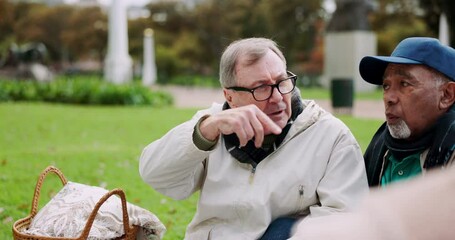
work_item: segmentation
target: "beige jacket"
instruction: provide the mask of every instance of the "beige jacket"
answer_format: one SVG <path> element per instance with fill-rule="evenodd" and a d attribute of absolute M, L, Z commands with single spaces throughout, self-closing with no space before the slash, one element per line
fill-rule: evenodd
<path fill-rule="evenodd" d="M 200 195 L 197 211 L 187 230 L 185 239 L 201 240 L 206 239 L 257 239 L 263 234 L 272 220 L 283 215 L 299 215 L 303 217 L 328 215 L 332 213 L 346 211 L 354 208 L 368 191 L 365 168 L 361 150 L 353 135 L 343 123 L 321 108 L 313 101 L 304 101 L 305 109 L 296 119 L 283 142 L 274 152 L 259 163 L 253 175 L 251 165 L 240 163 L 227 152 L 222 137 L 213 151 L 201 151 L 194 144 L 192 140 L 193 129 L 200 117 L 222 111 L 222 104 L 215 104 L 209 109 L 200 111 L 189 121 L 177 126 L 161 138 L 145 148 L 140 159 L 140 173 L 144 181 L 163 194 L 176 199 L 184 199 L 200 189 Z"/>

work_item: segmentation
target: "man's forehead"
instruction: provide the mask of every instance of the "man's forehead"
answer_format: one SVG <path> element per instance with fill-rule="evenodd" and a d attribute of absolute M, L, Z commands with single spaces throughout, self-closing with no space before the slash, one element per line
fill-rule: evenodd
<path fill-rule="evenodd" d="M 427 73 L 429 75 L 433 73 L 433 69 L 425 65 L 419 64 L 394 64 L 390 63 L 387 67 L 384 73 L 383 79 L 396 75 L 410 78 L 415 79 L 428 79 Z"/>
<path fill-rule="evenodd" d="M 391 72 L 393 73 L 402 72 L 408 72 L 416 69 L 422 71 L 426 71 L 431 72 L 432 70 L 431 68 L 425 65 L 419 64 L 401 64 L 389 63 L 385 71 L 384 75 Z"/>

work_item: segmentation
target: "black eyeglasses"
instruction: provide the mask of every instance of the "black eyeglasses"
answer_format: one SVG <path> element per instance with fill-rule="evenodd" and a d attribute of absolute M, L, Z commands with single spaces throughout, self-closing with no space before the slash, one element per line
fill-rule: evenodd
<path fill-rule="evenodd" d="M 288 78 L 284 79 L 285 80 L 280 80 L 275 84 L 267 84 L 256 87 L 251 89 L 242 87 L 229 87 L 225 88 L 228 89 L 238 91 L 243 91 L 250 92 L 253 96 L 253 98 L 257 101 L 266 101 L 272 96 L 274 88 L 277 88 L 278 90 L 282 95 L 287 94 L 293 91 L 295 87 L 296 83 L 297 77 L 296 75 L 289 71 L 287 71 Z"/>

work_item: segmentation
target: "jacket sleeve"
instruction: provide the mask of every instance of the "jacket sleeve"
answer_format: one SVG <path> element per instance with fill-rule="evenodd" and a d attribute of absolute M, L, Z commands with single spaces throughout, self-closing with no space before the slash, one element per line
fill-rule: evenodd
<path fill-rule="evenodd" d="M 317 188 L 317 192 L 321 206 L 311 206 L 310 211 L 312 217 L 327 215 L 336 212 L 350 211 L 356 208 L 361 201 L 367 194 L 369 190 L 364 163 L 361 150 L 357 142 L 351 132 L 343 123 L 339 122 L 338 126 L 330 131 L 338 131 L 339 133 L 333 144 L 332 151 L 329 157 L 324 175 L 320 181 Z"/>
<path fill-rule="evenodd" d="M 140 157 L 139 166 L 139 171 L 142 179 L 160 193 L 175 199 L 185 199 L 200 188 L 205 172 L 204 168 L 205 162 L 209 155 L 210 151 L 202 151 L 195 146 L 192 139 L 192 134 L 199 118 L 207 114 L 212 113 L 212 109 L 200 111 L 194 115 L 192 119 L 177 126 L 164 135 L 164 136 L 145 147 Z"/>

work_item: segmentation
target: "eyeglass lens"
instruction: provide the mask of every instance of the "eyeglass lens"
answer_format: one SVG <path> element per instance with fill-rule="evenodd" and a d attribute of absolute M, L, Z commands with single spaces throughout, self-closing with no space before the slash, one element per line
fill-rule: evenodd
<path fill-rule="evenodd" d="M 276 85 L 264 85 L 257 88 L 253 90 L 253 96 L 257 101 L 261 101 L 269 99 L 272 96 L 274 88 L 276 87 L 281 94 L 286 94 L 290 92 L 294 89 L 294 80 L 293 82 L 294 77 L 291 77 L 287 79 L 280 82 Z"/>

